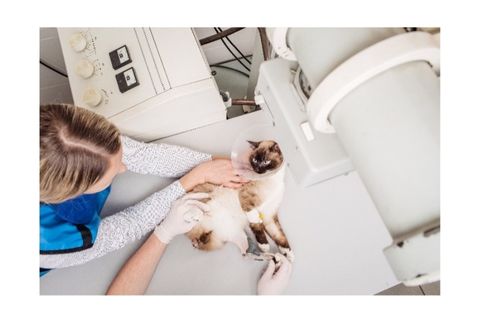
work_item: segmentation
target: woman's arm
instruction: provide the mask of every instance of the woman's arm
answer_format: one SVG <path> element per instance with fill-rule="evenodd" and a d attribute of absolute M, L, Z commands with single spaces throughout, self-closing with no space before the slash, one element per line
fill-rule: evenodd
<path fill-rule="evenodd" d="M 248 181 L 234 174 L 230 159 L 216 157 L 203 153 L 179 146 L 164 144 L 145 143 L 137 141 L 125 136 L 121 136 L 121 140 L 123 148 L 123 162 L 130 171 L 142 174 L 152 174 L 167 177 L 181 177 L 180 182 L 186 191 L 189 191 L 197 185 L 207 182 L 223 185 L 232 188 L 238 188 Z"/>
<path fill-rule="evenodd" d="M 209 209 L 209 206 L 199 201 L 208 197 L 209 195 L 205 193 L 190 193 L 175 202 L 166 218 L 162 223 L 158 225 L 154 232 L 134 255 L 130 258 L 117 275 L 108 290 L 106 294 L 144 294 L 151 280 L 158 263 L 164 251 L 166 246 L 175 236 L 186 233 L 192 229 Z"/>
<path fill-rule="evenodd" d="M 169 211 L 173 202 L 185 194 L 185 190 L 179 181 L 176 181 L 162 190 L 153 194 L 144 200 L 122 211 L 103 219 L 100 224 L 95 242 L 91 248 L 77 252 L 64 254 L 46 255 L 40 255 L 40 267 L 47 268 L 57 268 L 68 267 L 82 264 L 125 246 L 127 243 L 140 239 L 149 232 L 153 230 L 164 218 Z"/>
<path fill-rule="evenodd" d="M 167 245 L 161 242 L 153 233 L 124 265 L 114 279 L 107 291 L 107 295 L 139 295 L 144 294 L 149 284 Z"/>
<path fill-rule="evenodd" d="M 212 159 L 212 155 L 188 149 L 184 147 L 166 144 L 157 144 L 140 142 L 125 136 L 121 136 L 123 152 L 123 161 L 129 171 L 142 174 L 151 174 L 166 177 L 180 177 L 199 164 Z"/>
<path fill-rule="evenodd" d="M 123 154 L 124 161 L 129 170 L 141 173 L 148 173 L 166 176 L 179 176 L 189 171 L 179 180 L 135 205 L 102 220 L 99 227 L 94 245 L 90 248 L 82 251 L 66 254 L 40 255 L 40 267 L 47 268 L 58 268 L 79 265 L 123 247 L 128 243 L 141 238 L 155 227 L 165 216 L 169 210 L 172 202 L 180 197 L 197 185 L 207 182 L 222 184 L 227 187 L 237 188 L 247 181 L 236 175 L 229 160 L 214 160 L 207 162 L 212 156 L 180 147 L 158 144 L 147 144 L 138 142 L 123 136 L 123 148 L 127 150 Z"/>

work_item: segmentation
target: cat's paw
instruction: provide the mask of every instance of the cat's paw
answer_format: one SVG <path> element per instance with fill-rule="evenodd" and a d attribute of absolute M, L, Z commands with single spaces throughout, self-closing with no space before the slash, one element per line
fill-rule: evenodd
<path fill-rule="evenodd" d="M 192 246 L 195 248 L 199 249 L 199 240 L 197 239 L 193 239 L 191 242 Z"/>
<path fill-rule="evenodd" d="M 280 253 L 284 255 L 290 262 L 293 262 L 294 260 L 294 255 L 293 251 L 289 248 L 279 247 Z"/>
<path fill-rule="evenodd" d="M 262 252 L 269 252 L 270 248 L 270 247 L 269 243 L 264 244 L 258 243 L 258 246 Z"/>

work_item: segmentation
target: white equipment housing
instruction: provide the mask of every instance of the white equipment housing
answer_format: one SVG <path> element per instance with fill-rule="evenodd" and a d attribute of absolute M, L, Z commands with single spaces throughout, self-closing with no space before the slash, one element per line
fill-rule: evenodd
<path fill-rule="evenodd" d="M 423 32 L 406 32 L 401 28 L 276 28 L 268 31 L 268 36 L 277 54 L 284 59 L 276 59 L 262 64 L 256 92 L 258 101 L 271 111 L 289 168 L 301 184 L 310 185 L 356 169 L 363 181 L 393 239 L 393 244 L 384 250 L 386 257 L 399 280 L 408 285 L 417 285 L 438 280 L 440 272 L 440 181 L 439 166 L 440 132 L 439 36 Z"/>
<path fill-rule="evenodd" d="M 108 118 L 125 134 L 146 141 L 154 140 L 176 134 L 226 119 L 226 111 L 217 87 L 196 37 L 191 28 L 59 28 L 58 31 L 75 105 L 89 109 Z"/>

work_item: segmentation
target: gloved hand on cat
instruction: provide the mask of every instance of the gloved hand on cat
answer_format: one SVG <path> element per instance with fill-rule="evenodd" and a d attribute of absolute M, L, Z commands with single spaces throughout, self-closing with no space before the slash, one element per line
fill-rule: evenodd
<path fill-rule="evenodd" d="M 209 206 L 198 200 L 209 198 L 208 193 L 190 193 L 174 202 L 169 213 L 163 221 L 158 225 L 154 231 L 155 236 L 163 243 L 167 244 L 176 236 L 187 232 L 191 230 L 203 216 L 205 212 L 209 211 Z"/>
<path fill-rule="evenodd" d="M 284 256 L 279 253 L 277 253 L 274 260 L 270 260 L 266 270 L 261 277 L 258 282 L 257 291 L 258 295 L 280 295 L 284 290 L 288 284 L 291 275 L 292 265 L 290 261 Z M 275 264 L 275 260 L 279 263 Z"/>

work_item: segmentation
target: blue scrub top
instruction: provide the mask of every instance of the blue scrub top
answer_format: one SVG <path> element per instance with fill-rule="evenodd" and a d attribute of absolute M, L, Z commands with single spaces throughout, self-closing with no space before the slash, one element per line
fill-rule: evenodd
<path fill-rule="evenodd" d="M 85 194 L 58 204 L 52 204 L 40 203 L 40 254 L 64 254 L 84 250 L 92 247 L 95 241 L 101 218 L 100 213 L 104 205 L 111 190 L 111 185 L 104 190 L 94 194 Z M 40 268 L 40 276 L 46 274 L 49 270 Z"/>

